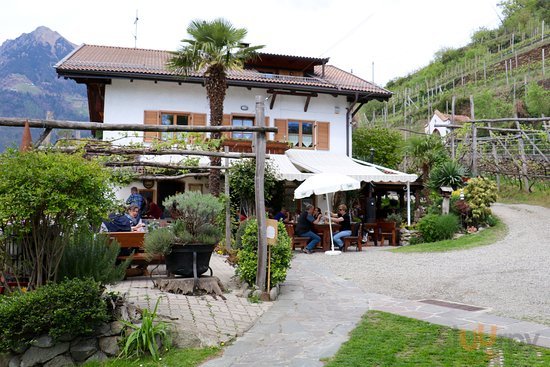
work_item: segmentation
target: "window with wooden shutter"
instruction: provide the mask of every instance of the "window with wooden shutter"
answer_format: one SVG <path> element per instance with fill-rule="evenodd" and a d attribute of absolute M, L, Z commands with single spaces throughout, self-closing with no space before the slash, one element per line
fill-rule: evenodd
<path fill-rule="evenodd" d="M 287 120 L 285 119 L 274 119 L 274 124 L 278 129 L 277 133 L 275 135 L 274 140 L 280 142 L 287 142 L 288 140 Z"/>
<path fill-rule="evenodd" d="M 147 125 L 158 125 L 159 123 L 159 111 L 144 111 L 144 124 Z M 156 132 L 151 132 L 145 131 L 144 134 L 144 142 L 152 142 L 160 138 L 160 133 Z"/>
<path fill-rule="evenodd" d="M 316 141 L 315 148 L 319 150 L 330 150 L 330 122 L 322 122 L 316 121 Z"/>
<path fill-rule="evenodd" d="M 231 126 L 231 115 L 227 114 L 224 114 L 222 120 L 222 126 Z M 224 132 L 223 135 L 224 138 L 231 138 L 231 132 Z"/>

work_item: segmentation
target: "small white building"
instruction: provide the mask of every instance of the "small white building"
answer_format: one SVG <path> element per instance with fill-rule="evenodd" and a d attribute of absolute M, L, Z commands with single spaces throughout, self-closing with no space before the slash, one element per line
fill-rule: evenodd
<path fill-rule="evenodd" d="M 459 124 L 470 120 L 469 116 L 461 115 L 454 115 L 454 124 L 453 121 L 453 116 L 449 114 L 445 114 L 439 111 L 440 110 L 435 110 L 434 114 L 430 121 L 425 125 L 425 132 L 429 134 L 435 134 L 439 135 L 443 137 L 450 133 L 450 129 L 443 126 L 435 126 L 438 125 L 444 125 Z"/>

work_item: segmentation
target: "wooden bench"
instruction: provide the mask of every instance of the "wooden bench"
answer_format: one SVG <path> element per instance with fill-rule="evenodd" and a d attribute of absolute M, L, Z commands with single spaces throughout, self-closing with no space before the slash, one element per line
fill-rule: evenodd
<path fill-rule="evenodd" d="M 132 256 L 131 265 L 144 266 L 151 264 L 165 264 L 164 256 L 160 255 L 154 255 L 150 260 L 146 255 L 143 246 L 144 236 L 145 232 L 108 232 L 107 234 L 110 242 L 116 241 L 119 245 L 121 249 L 129 249 L 126 251 L 128 255 L 120 254 L 122 255 L 117 256 L 117 260 L 124 261 Z M 134 251 L 133 255 L 129 254 Z"/>

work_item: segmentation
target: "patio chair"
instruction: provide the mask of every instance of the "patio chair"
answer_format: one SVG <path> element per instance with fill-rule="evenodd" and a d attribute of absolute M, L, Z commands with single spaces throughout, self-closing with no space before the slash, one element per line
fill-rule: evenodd
<path fill-rule="evenodd" d="M 342 238 L 343 244 L 343 251 L 346 252 L 349 246 L 354 245 L 356 246 L 356 251 L 361 251 L 362 249 L 362 238 L 363 240 L 362 234 L 363 230 L 362 229 L 362 223 L 358 222 L 359 223 L 352 223 L 352 232 L 351 236 L 344 237 Z"/>
<path fill-rule="evenodd" d="M 388 245 L 396 246 L 396 223 L 394 222 L 378 222 L 377 226 L 378 228 L 378 237 L 380 241 L 380 246 L 384 245 L 384 242 L 387 237 L 388 241 Z"/>
<path fill-rule="evenodd" d="M 297 245 L 301 250 L 302 250 L 306 247 L 310 240 L 310 238 L 308 237 L 302 237 L 295 235 L 294 225 L 290 223 L 286 223 L 285 226 L 287 232 L 290 238 L 291 238 L 292 250 L 295 250 Z"/>

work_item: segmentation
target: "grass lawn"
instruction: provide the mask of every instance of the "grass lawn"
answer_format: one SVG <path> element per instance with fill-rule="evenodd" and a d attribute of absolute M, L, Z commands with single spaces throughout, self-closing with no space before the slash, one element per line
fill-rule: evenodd
<path fill-rule="evenodd" d="M 197 366 L 208 359 L 213 357 L 220 353 L 220 348 L 212 347 L 214 348 L 190 349 L 182 349 L 172 350 L 165 354 L 160 361 L 154 361 L 150 357 L 138 359 L 112 359 L 105 362 L 89 362 L 83 365 L 83 367 L 156 367 L 192 367 Z"/>
<path fill-rule="evenodd" d="M 526 193 L 522 191 L 516 186 L 506 182 L 503 182 L 498 193 L 498 202 L 506 204 L 525 204 L 542 206 L 550 209 L 550 184 L 546 183 L 537 183 L 532 188 L 532 192 Z"/>
<path fill-rule="evenodd" d="M 468 234 L 456 239 L 433 242 L 401 247 L 389 251 L 402 253 L 407 252 L 439 252 L 455 250 L 461 250 L 479 246 L 491 244 L 505 237 L 508 231 L 506 226 L 502 221 L 498 220 L 495 226 L 487 228 L 475 234 Z"/>
<path fill-rule="evenodd" d="M 364 367 L 375 366 L 379 367 L 388 366 L 445 366 L 468 367 L 506 366 L 521 367 L 550 366 L 550 349 L 519 343 L 511 339 L 503 338 L 496 338 L 492 339 L 487 335 L 475 338 L 473 332 L 466 332 L 417 320 L 378 311 L 369 311 L 363 317 L 359 325 L 352 331 L 349 341 L 343 344 L 335 356 L 327 360 L 325 367 L 359 366 Z M 496 363 L 490 364 L 491 359 L 495 359 Z"/>

